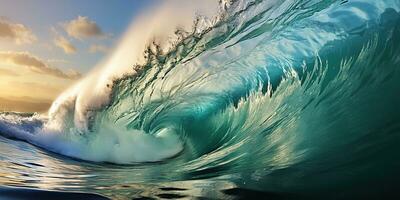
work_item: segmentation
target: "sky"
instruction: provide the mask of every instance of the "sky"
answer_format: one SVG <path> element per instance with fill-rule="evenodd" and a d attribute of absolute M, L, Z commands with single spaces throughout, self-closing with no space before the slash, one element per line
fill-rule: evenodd
<path fill-rule="evenodd" d="M 63 91 L 72 85 L 87 73 L 110 52 L 135 18 L 150 7 L 155 4 L 155 0 L 88 0 L 82 1 L 62 0 L 0 0 L 0 111 L 43 112 L 47 110 L 53 100 Z"/>

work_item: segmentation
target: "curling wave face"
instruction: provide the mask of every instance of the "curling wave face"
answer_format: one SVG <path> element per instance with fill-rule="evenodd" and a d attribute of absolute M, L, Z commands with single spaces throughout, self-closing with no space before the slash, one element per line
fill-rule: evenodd
<path fill-rule="evenodd" d="M 388 176 L 383 176 L 379 171 L 397 174 L 399 149 L 397 144 L 400 140 L 400 94 L 400 71 L 400 2 L 391 0 L 300 1 L 235 1 L 223 4 L 208 18 L 197 16 L 192 31 L 175 30 L 175 43 L 166 45 L 154 39 L 142 44 L 145 52 L 134 49 L 133 40 L 125 40 L 116 52 L 105 65 L 62 96 L 53 104 L 48 116 L 26 116 L 10 113 L 0 114 L 0 129 L 3 135 L 25 141 L 54 152 L 83 160 L 123 164 L 162 161 L 144 169 L 140 165 L 129 170 L 142 174 L 127 182 L 203 180 L 228 180 L 241 187 L 280 192 L 307 192 L 318 188 L 322 191 L 330 188 L 343 189 L 355 184 L 366 184 L 366 175 L 372 180 L 388 180 Z M 156 172 L 161 175 L 155 180 L 151 176 Z M 115 60 L 130 60 L 121 64 Z M 127 32 L 138 37 L 136 32 Z M 141 52 L 133 56 L 130 52 Z"/>

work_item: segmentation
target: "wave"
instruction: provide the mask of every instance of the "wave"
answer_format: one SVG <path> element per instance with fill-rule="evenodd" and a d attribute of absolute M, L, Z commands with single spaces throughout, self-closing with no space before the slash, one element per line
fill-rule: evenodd
<path fill-rule="evenodd" d="M 163 161 L 173 166 L 176 179 L 195 179 L 228 175 L 244 181 L 247 187 L 264 190 L 267 186 L 271 190 L 324 188 L 328 187 L 337 181 L 354 180 L 347 176 L 351 172 L 365 175 L 382 167 L 388 170 L 395 170 L 398 165 L 392 158 L 397 155 L 400 126 L 399 88 L 400 44 L 400 2 L 391 0 L 313 1 L 255 1 L 234 1 L 221 4 L 207 17 L 200 15 L 191 16 L 195 24 L 188 28 L 171 29 L 173 33 L 173 40 L 161 41 L 149 30 L 138 30 L 138 24 L 134 27 L 106 63 L 55 101 L 47 116 L 39 115 L 25 116 L 9 113 L 0 115 L 0 131 L 4 135 L 26 141 L 51 151 L 83 160 L 124 164 Z M 135 43 L 143 33 L 148 40 L 135 47 Z M 313 174 L 319 175 L 306 184 L 297 184 Z M 154 21 L 162 20 L 166 15 L 160 14 Z"/>

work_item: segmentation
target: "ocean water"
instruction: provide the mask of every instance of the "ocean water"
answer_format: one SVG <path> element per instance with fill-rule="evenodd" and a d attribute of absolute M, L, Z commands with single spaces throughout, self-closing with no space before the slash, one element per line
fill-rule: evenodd
<path fill-rule="evenodd" d="M 101 195 L 110 199 L 181 198 L 238 199 L 243 198 L 294 199 L 337 199 L 398 197 L 400 157 L 400 0 L 394 0 L 275 0 L 221 1 L 211 18 L 196 14 L 189 30 L 174 27 L 174 42 L 162 42 L 152 37 L 143 44 L 140 35 L 148 35 L 142 23 L 137 23 L 107 61 L 55 101 L 47 114 L 4 112 L 0 114 L 0 185 L 0 198 L 29 197 L 34 194 L 68 198 L 66 191 L 73 198 L 102 199 Z"/>

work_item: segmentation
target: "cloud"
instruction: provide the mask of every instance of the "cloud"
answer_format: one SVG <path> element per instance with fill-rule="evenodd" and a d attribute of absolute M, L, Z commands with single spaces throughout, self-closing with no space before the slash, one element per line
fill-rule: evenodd
<path fill-rule="evenodd" d="M 37 40 L 36 36 L 33 34 L 31 30 L 22 24 L 14 23 L 10 21 L 5 18 L 0 18 L 0 38 L 4 38 L 7 39 L 12 40 L 17 44 L 28 44 L 32 43 Z"/>
<path fill-rule="evenodd" d="M 11 70 L 5 69 L 0 68 L 0 76 L 19 76 L 19 74 Z"/>
<path fill-rule="evenodd" d="M 63 64 L 71 63 L 69 61 L 62 59 L 48 59 L 47 62 L 52 63 L 65 63 Z"/>
<path fill-rule="evenodd" d="M 105 53 L 109 51 L 109 48 L 103 45 L 91 45 L 89 49 L 89 52 L 92 53 L 96 53 L 98 52 Z"/>
<path fill-rule="evenodd" d="M 1 61 L 21 66 L 26 67 L 31 71 L 36 73 L 49 75 L 65 79 L 77 79 L 81 77 L 81 75 L 79 72 L 71 70 L 67 72 L 65 72 L 57 68 L 51 67 L 47 65 L 44 61 L 37 57 L 28 53 L 29 52 L 20 52 L 0 51 L 0 61 Z"/>
<path fill-rule="evenodd" d="M 62 36 L 58 36 L 54 41 L 54 43 L 56 46 L 61 48 L 62 49 L 63 49 L 66 54 L 71 54 L 76 53 L 77 50 L 73 44 L 64 37 Z"/>
<path fill-rule="evenodd" d="M 78 16 L 77 18 L 70 21 L 64 24 L 63 26 L 68 35 L 77 39 L 94 38 L 102 38 L 106 36 L 106 35 L 97 24 L 93 21 L 92 21 L 87 17 Z"/>
<path fill-rule="evenodd" d="M 30 82 L 11 81 L 10 83 L 9 81 L 10 87 L 13 87 L 18 88 L 24 91 L 30 91 L 34 93 L 32 94 L 45 94 L 43 93 L 49 94 L 53 96 L 56 96 L 62 92 L 65 88 L 57 86 L 56 85 L 43 82 L 43 83 L 32 82 L 28 81 Z"/>

